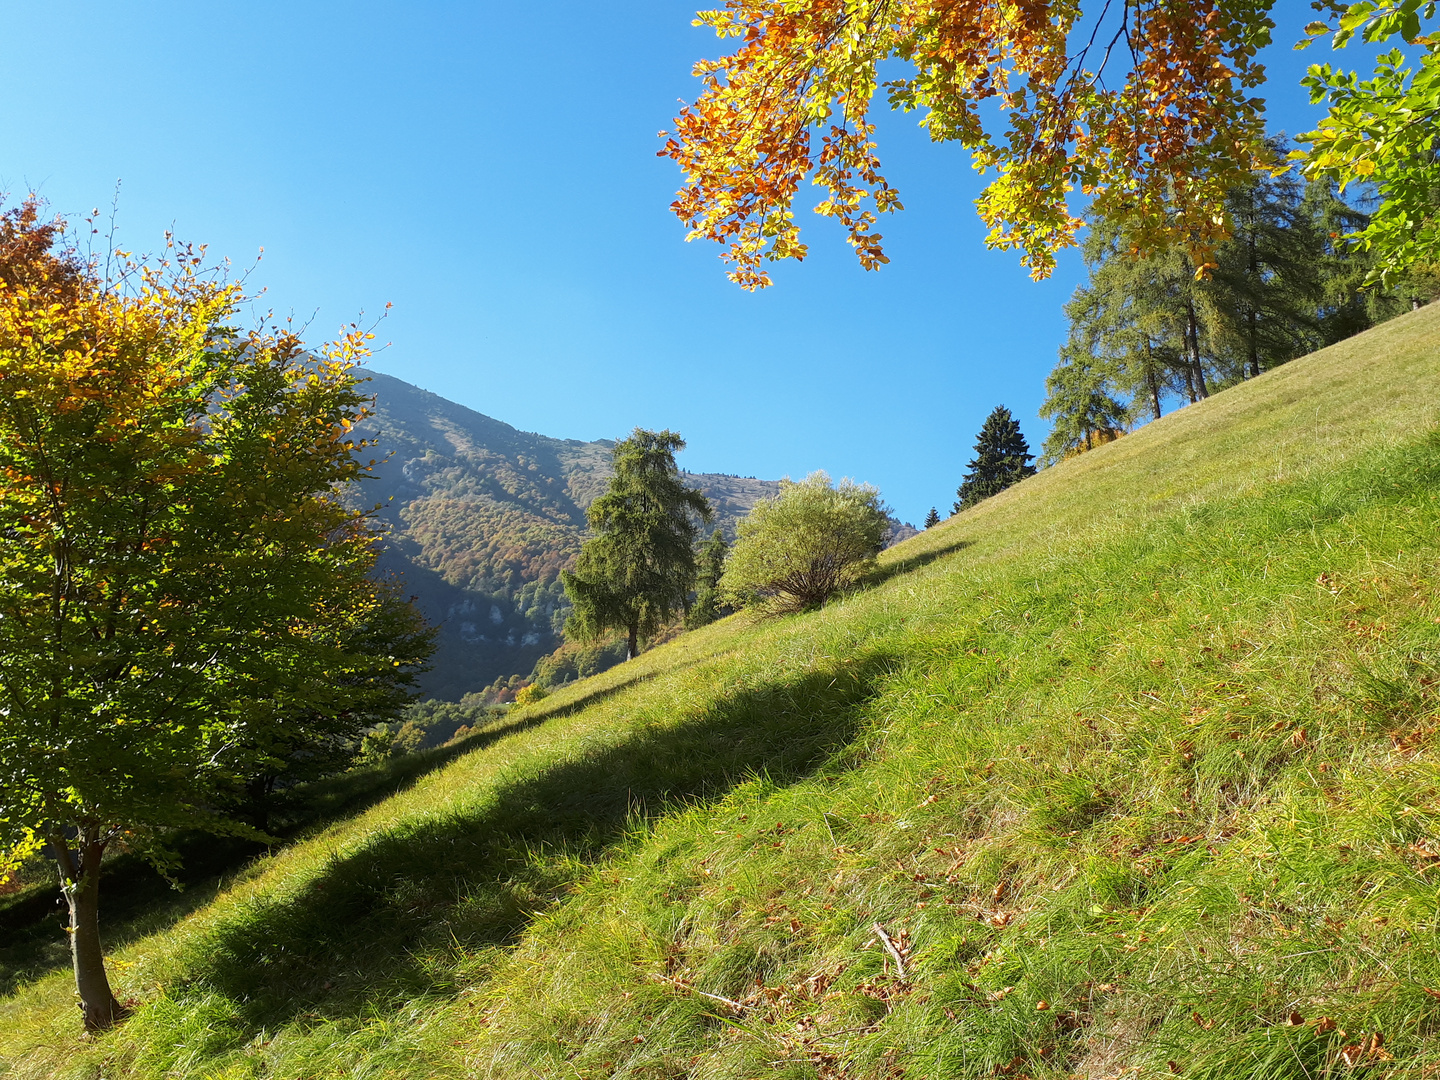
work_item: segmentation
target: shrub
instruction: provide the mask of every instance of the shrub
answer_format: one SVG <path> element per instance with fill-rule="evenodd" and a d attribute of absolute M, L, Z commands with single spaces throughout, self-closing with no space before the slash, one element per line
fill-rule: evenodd
<path fill-rule="evenodd" d="M 541 700 L 547 695 L 545 689 L 537 683 L 531 683 L 520 689 L 515 696 L 515 705 L 522 706 Z"/>
<path fill-rule="evenodd" d="M 836 488 L 824 472 L 815 472 L 799 483 L 784 480 L 779 495 L 759 502 L 741 525 L 721 582 L 722 597 L 742 607 L 762 606 L 775 613 L 793 612 L 820 605 L 837 591 L 859 581 L 873 566 L 890 524 L 878 490 L 843 479 Z"/>

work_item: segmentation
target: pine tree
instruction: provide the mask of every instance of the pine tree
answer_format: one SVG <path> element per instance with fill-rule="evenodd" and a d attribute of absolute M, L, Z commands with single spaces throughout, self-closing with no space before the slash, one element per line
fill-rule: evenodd
<path fill-rule="evenodd" d="M 924 527 L 928 529 L 939 523 L 940 519 L 936 507 L 931 507 L 927 514 L 924 523 Z"/>
<path fill-rule="evenodd" d="M 696 580 L 696 597 L 686 620 L 687 628 L 694 629 L 714 621 L 727 613 L 718 589 L 729 547 L 720 529 L 716 529 L 700 552 Z"/>
<path fill-rule="evenodd" d="M 713 512 L 701 492 L 684 486 L 673 457 L 686 444 L 678 434 L 669 431 L 653 432 L 637 428 L 629 438 L 617 442 L 613 450 L 615 471 L 608 491 L 589 506 L 587 518 L 594 535 L 583 545 L 573 572 L 562 573 L 563 585 L 574 609 L 566 624 L 566 634 L 586 641 L 613 629 L 627 633 L 627 660 L 638 656 L 640 636 L 650 636 L 686 607 L 697 574 L 694 543 L 698 530 L 695 517 L 708 522 Z"/>
<path fill-rule="evenodd" d="M 987 418 L 979 434 L 974 448 L 976 456 L 968 465 L 969 471 L 958 488 L 954 512 L 959 512 L 1035 473 L 1027 442 L 1008 408 L 998 405 Z"/>

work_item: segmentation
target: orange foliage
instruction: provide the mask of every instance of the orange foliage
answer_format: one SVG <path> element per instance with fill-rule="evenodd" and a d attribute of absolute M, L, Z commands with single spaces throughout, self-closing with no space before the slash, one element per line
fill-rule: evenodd
<path fill-rule="evenodd" d="M 1077 0 L 726 0 L 724 8 L 700 13 L 697 22 L 739 42 L 732 54 L 694 67 L 706 90 L 677 119 L 660 155 L 674 158 L 688 179 L 672 208 L 696 237 L 726 244 L 731 279 L 749 290 L 770 284 L 761 260 L 805 257 L 791 206 L 806 176 L 829 193 L 816 212 L 839 220 L 866 270 L 885 263 L 876 215 L 901 208 L 898 194 L 881 173 L 868 114 L 878 83 L 877 64 L 892 58 L 909 62 L 910 75 L 884 84 L 892 108 L 923 110 L 923 123 L 936 141 L 958 141 L 971 151 L 976 168 L 999 173 L 977 202 L 992 247 L 1017 248 L 1037 279 L 1053 270 L 1056 250 L 1073 244 L 1080 223 L 1067 201 L 1075 189 L 1095 197 L 1097 211 L 1126 219 L 1143 244 L 1180 238 L 1203 266 L 1216 239 L 1226 235 L 1223 195 L 1241 177 L 1270 160 L 1263 141 L 1263 102 L 1248 93 L 1264 79 L 1255 55 L 1270 39 L 1267 0 L 1130 0 L 1112 25 L 1107 2 L 1082 47 L 1070 52 L 1083 13 Z M 997 139 L 981 117 L 981 104 L 994 100 L 1007 124 Z"/>

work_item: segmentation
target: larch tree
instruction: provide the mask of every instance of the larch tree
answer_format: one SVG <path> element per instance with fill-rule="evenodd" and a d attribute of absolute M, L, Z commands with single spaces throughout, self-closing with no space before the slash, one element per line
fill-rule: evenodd
<path fill-rule="evenodd" d="M 719 590 L 719 582 L 723 574 L 729 548 L 722 531 L 717 528 L 700 551 L 698 559 L 695 599 L 686 619 L 687 628 L 698 628 L 716 620 L 727 611 Z"/>
<path fill-rule="evenodd" d="M 709 522 L 713 511 L 702 493 L 685 485 L 673 458 L 686 444 L 678 434 L 668 431 L 655 432 L 637 428 L 631 436 L 616 443 L 613 453 L 615 471 L 607 491 L 587 509 L 587 519 L 593 534 L 583 545 L 573 570 L 564 572 L 562 580 L 573 610 L 565 625 L 567 635 L 587 641 L 611 630 L 623 630 L 627 639 L 627 661 L 638 655 L 641 638 L 649 637 L 687 608 L 697 571 L 694 544 L 699 531 L 697 521 Z"/>
<path fill-rule="evenodd" d="M 997 406 L 985 420 L 974 447 L 976 457 L 969 462 L 967 473 L 959 486 L 953 512 L 958 513 L 1032 475 L 1036 472 L 1026 439 L 1007 407 Z"/>
<path fill-rule="evenodd" d="M 286 328 L 242 333 L 231 326 L 241 297 L 237 287 L 204 270 L 199 254 L 171 244 L 160 263 L 125 259 L 118 280 L 107 280 L 69 246 L 60 223 L 41 221 L 33 200 L 0 220 L 0 874 L 45 851 L 54 862 L 69 911 L 72 961 L 85 1027 L 105 1029 L 124 1015 L 107 978 L 100 938 L 100 866 L 106 851 L 117 844 L 165 868 L 174 861 L 168 842 L 179 829 L 258 835 L 222 808 L 271 757 L 293 719 L 316 726 L 391 691 L 395 679 L 424 659 L 423 633 L 395 651 L 376 650 L 352 628 L 386 617 L 414 626 L 387 587 L 370 580 L 376 542 L 366 514 L 345 508 L 337 493 L 371 474 L 351 426 L 367 413 L 356 367 L 368 335 L 354 328 L 317 356 Z"/>

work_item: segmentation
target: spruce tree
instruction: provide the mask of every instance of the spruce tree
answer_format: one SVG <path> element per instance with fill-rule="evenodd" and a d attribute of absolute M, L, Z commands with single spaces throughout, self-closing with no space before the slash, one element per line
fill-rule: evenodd
<path fill-rule="evenodd" d="M 931 507 L 927 514 L 924 523 L 924 527 L 928 529 L 939 523 L 940 519 L 936 507 Z"/>
<path fill-rule="evenodd" d="M 987 418 L 979 434 L 974 448 L 976 456 L 968 465 L 969 471 L 958 488 L 954 512 L 959 512 L 1035 473 L 1027 442 L 1008 408 L 998 405 Z"/>

